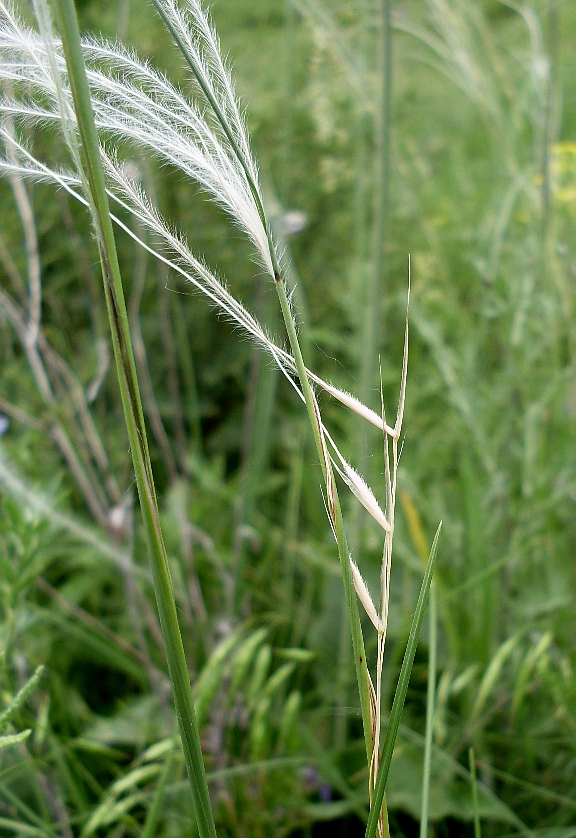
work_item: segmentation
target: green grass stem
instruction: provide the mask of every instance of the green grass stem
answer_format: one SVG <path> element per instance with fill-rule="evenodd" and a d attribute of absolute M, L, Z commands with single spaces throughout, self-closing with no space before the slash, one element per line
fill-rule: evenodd
<path fill-rule="evenodd" d="M 154 584 L 183 748 L 191 785 L 200 838 L 215 838 L 216 834 L 205 773 L 189 677 L 177 616 L 174 594 L 167 556 L 162 535 L 131 338 L 106 189 L 89 89 L 81 46 L 79 29 L 73 0 L 53 0 L 64 51 L 78 128 L 86 176 L 101 260 L 105 295 L 125 419 L 129 438 L 142 514 L 151 556 Z"/>
<path fill-rule="evenodd" d="M 377 55 L 382 56 L 381 79 L 381 98 L 375 128 L 376 147 L 375 152 L 376 183 L 374 201 L 374 212 L 372 252 L 372 268 L 368 286 L 364 344 L 362 357 L 361 376 L 362 387 L 366 391 L 373 385 L 374 373 L 376 366 L 376 351 L 379 346 L 378 325 L 381 315 L 381 302 L 383 295 L 383 284 L 386 274 L 384 256 L 387 234 L 388 198 L 389 194 L 391 101 L 392 93 L 392 43 L 391 0 L 382 0 L 381 11 L 381 42 L 377 46 Z"/>
<path fill-rule="evenodd" d="M 474 827 L 474 838 L 481 838 L 481 832 L 478 793 L 478 788 L 476 772 L 476 764 L 474 750 L 471 746 L 469 752 L 469 760 L 471 780 L 473 803 Z"/>
<path fill-rule="evenodd" d="M 432 583 L 430 590 L 429 607 L 429 648 L 426 714 L 426 724 L 424 758 L 422 790 L 422 804 L 420 816 L 420 838 L 428 838 L 428 826 L 431 770 L 433 743 L 436 691 L 437 647 L 437 597 L 435 588 Z"/>
<path fill-rule="evenodd" d="M 315 402 L 302 355 L 283 280 L 278 279 L 275 283 L 283 316 L 303 393 L 318 455 L 321 463 L 329 497 L 327 497 L 328 510 L 336 538 L 342 573 L 346 605 L 350 622 L 355 668 L 360 698 L 367 758 L 370 762 L 373 746 L 370 703 L 370 684 L 358 605 L 350 568 L 349 553 L 340 502 L 330 462 L 324 457 L 324 446 L 320 435 L 319 420 L 316 411 Z"/>
<path fill-rule="evenodd" d="M 328 511 L 337 542 L 342 572 L 346 603 L 350 621 L 356 673 L 359 689 L 367 758 L 371 759 L 373 744 L 370 703 L 370 683 L 358 606 L 350 566 L 348 546 L 345 533 L 341 508 L 331 464 L 326 452 L 317 405 L 306 369 L 281 269 L 278 260 L 270 226 L 263 205 L 258 186 L 252 175 L 250 166 L 241 149 L 222 109 L 203 77 L 195 59 L 188 49 L 159 0 L 151 0 L 175 41 L 201 89 L 244 172 L 266 233 L 279 303 L 288 337 L 314 438 L 316 449 L 321 463 L 326 486 Z"/>

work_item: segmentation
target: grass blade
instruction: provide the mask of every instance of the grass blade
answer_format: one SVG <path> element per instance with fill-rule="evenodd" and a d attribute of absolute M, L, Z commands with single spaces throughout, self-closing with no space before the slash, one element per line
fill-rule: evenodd
<path fill-rule="evenodd" d="M 428 838 L 428 824 L 431 768 L 436 697 L 437 638 L 437 599 L 435 587 L 433 585 L 430 590 L 429 623 L 429 650 L 428 677 L 424 763 L 422 790 L 422 800 L 420 832 L 420 838 Z"/>
<path fill-rule="evenodd" d="M 421 587 L 413 619 L 395 694 L 386 735 L 384 740 L 383 749 L 378 776 L 376 782 L 365 838 L 375 838 L 381 808 L 383 801 L 391 762 L 410 677 L 418 640 L 429 593 L 437 551 L 440 532 L 442 524 L 440 523 L 435 535 Z"/>
<path fill-rule="evenodd" d="M 103 274 L 104 288 L 125 418 L 129 437 L 142 513 L 152 561 L 154 584 L 185 758 L 190 780 L 200 838 L 215 838 L 216 834 L 203 761 L 188 671 L 178 622 L 174 595 L 167 556 L 160 527 L 158 507 L 147 442 L 145 426 L 128 320 L 109 207 L 97 133 L 95 125 L 75 8 L 73 0 L 53 0 L 60 31 L 83 156 L 82 162 L 99 248 Z"/>
<path fill-rule="evenodd" d="M 469 759 L 471 779 L 473 803 L 474 825 L 474 834 L 475 838 L 481 838 L 481 832 L 478 795 L 478 788 L 476 772 L 476 764 L 474 750 L 471 746 L 469 750 Z"/>
<path fill-rule="evenodd" d="M 174 750 L 171 750 L 166 758 L 164 767 L 157 783 L 156 787 L 148 813 L 144 827 L 142 832 L 139 838 L 153 838 L 157 831 L 161 810 L 162 803 L 165 793 L 170 773 L 173 766 L 175 754 Z"/>

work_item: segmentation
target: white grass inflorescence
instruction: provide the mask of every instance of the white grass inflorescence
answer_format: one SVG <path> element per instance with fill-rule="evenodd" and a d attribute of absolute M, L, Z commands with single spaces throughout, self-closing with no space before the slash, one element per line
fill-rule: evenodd
<path fill-rule="evenodd" d="M 178 168 L 201 185 L 230 215 L 252 240 L 267 271 L 273 275 L 268 239 L 243 168 L 218 132 L 210 128 L 203 113 L 158 72 L 118 44 L 102 43 L 89 39 L 84 45 L 97 125 L 103 134 L 155 154 L 162 160 Z M 65 67 L 59 42 L 54 42 L 55 61 L 49 56 L 42 38 L 19 22 L 11 7 L 2 0 L 0 4 L 0 71 L 4 80 L 12 83 L 0 101 L 0 113 L 24 122 L 63 126 L 63 105 L 58 83 L 54 79 L 55 69 L 64 78 Z M 138 185 L 103 149 L 112 198 L 132 212 L 141 224 L 156 235 L 171 254 L 177 258 L 180 270 L 227 315 L 273 356 L 276 362 L 292 376 L 296 368 L 292 356 L 277 345 L 226 288 L 188 248 L 183 237 L 169 228 Z M 43 164 L 5 129 L 0 128 L 5 144 L 11 146 L 22 162 L 16 166 L 13 160 L 0 160 L 0 171 L 16 171 L 29 178 L 48 180 L 67 186 L 75 197 L 80 197 L 72 188 L 79 176 Z M 250 175 L 257 181 L 257 171 L 251 157 L 243 123 L 233 97 L 229 77 L 220 59 L 219 86 L 226 94 L 218 93 L 218 100 L 230 115 L 237 139 L 251 166 Z M 381 417 L 354 397 L 309 372 L 309 378 L 347 407 L 383 430 Z M 198 61 L 210 78 L 208 58 L 198 48 Z M 212 30 L 206 22 L 201 32 L 205 41 Z M 66 122 L 75 118 L 68 102 Z M 216 50 L 217 42 L 213 36 L 210 55 Z M 386 427 L 387 434 L 393 433 L 393 428 Z M 158 256 L 157 250 L 144 245 Z"/>
<path fill-rule="evenodd" d="M 188 0 L 184 11 L 172 0 L 153 0 L 194 74 L 194 82 L 210 107 L 205 110 L 182 94 L 166 77 L 120 45 L 88 39 L 82 43 L 109 198 L 137 221 L 136 230 L 146 229 L 151 236 L 148 241 L 113 214 L 111 219 L 138 243 L 189 281 L 273 358 L 309 409 L 326 484 L 326 507 L 345 567 L 360 637 L 361 632 L 353 588 L 378 634 L 378 652 L 376 690 L 370 681 L 373 746 L 371 762 L 371 789 L 378 769 L 382 663 L 387 620 L 398 454 L 404 404 L 407 367 L 407 343 L 405 349 L 399 405 L 394 427 L 351 395 L 328 384 L 304 367 L 287 296 L 281 304 L 294 355 L 281 348 L 209 268 L 191 252 L 184 237 L 167 224 L 126 165 L 107 149 L 106 143 L 132 147 L 136 153 L 151 153 L 198 183 L 249 237 L 265 270 L 280 285 L 278 258 L 264 211 L 258 183 L 258 173 L 229 73 L 222 58 L 216 35 L 198 0 Z M 74 133 L 75 121 L 61 44 L 44 29 L 41 37 L 21 23 L 5 0 L 0 0 L 0 76 L 5 83 L 0 100 L 0 115 L 5 115 L 0 134 L 8 151 L 0 163 L 0 171 L 38 180 L 50 180 L 86 205 Z M 385 502 L 383 511 L 371 489 L 342 456 L 323 423 L 313 383 L 383 432 L 385 467 Z M 349 556 L 345 538 L 339 531 L 342 516 L 332 467 L 384 532 L 380 598 L 377 609 L 355 562 Z M 9 127 L 10 123 L 54 126 L 63 131 L 76 171 L 67 172 L 39 161 Z"/>
<path fill-rule="evenodd" d="M 190 0 L 185 13 L 171 0 L 163 0 L 162 13 L 193 63 L 196 81 L 225 118 L 228 128 L 225 132 L 217 119 L 210 124 L 204 112 L 180 92 L 163 75 L 120 45 L 88 39 L 83 44 L 96 123 L 103 136 L 132 144 L 133 148 L 151 152 L 198 182 L 215 201 L 224 208 L 251 239 L 267 272 L 273 275 L 271 244 L 261 212 L 261 198 L 253 193 L 259 180 L 243 121 L 233 91 L 230 76 L 221 57 L 217 37 L 198 1 Z M 78 171 L 76 143 L 71 131 L 75 117 L 65 83 L 66 69 L 60 42 L 52 37 L 40 14 L 42 37 L 19 22 L 10 5 L 0 0 L 0 71 L 6 84 L 0 107 L 5 119 L 61 126 Z M 192 254 L 183 236 L 171 229 L 127 169 L 102 147 L 101 153 L 109 183 L 109 195 L 118 205 L 127 210 L 162 244 L 162 252 L 140 238 L 115 216 L 116 223 L 154 255 L 172 266 L 273 357 L 303 399 L 304 395 L 294 379 L 296 365 L 292 356 L 279 346 L 206 265 Z M 0 133 L 11 153 L 0 162 L 0 171 L 55 182 L 83 203 L 78 174 L 56 170 L 38 160 L 17 138 L 13 131 L 2 125 Z M 322 440 L 327 439 L 336 455 L 331 458 L 323 440 L 326 466 L 330 459 L 348 487 L 391 539 L 392 523 L 380 507 L 371 489 L 344 459 L 322 423 L 316 403 L 316 412 Z M 394 428 L 353 396 L 328 384 L 308 370 L 309 379 L 329 392 L 333 397 L 384 432 L 396 445 L 401 427 L 401 408 Z M 394 488 L 387 473 L 387 508 L 391 504 Z M 404 400 L 404 382 L 400 402 Z"/>
<path fill-rule="evenodd" d="M 102 43 L 90 39 L 84 41 L 83 46 L 97 127 L 103 135 L 130 142 L 136 147 L 155 154 L 165 163 L 169 163 L 200 184 L 253 241 L 260 259 L 269 274 L 273 275 L 268 240 L 245 171 L 222 138 L 209 125 L 202 112 L 190 102 L 162 75 L 118 44 Z M 65 74 L 65 65 L 59 42 L 55 41 L 53 51 L 47 50 L 43 39 L 20 23 L 9 7 L 3 1 L 0 5 L 0 54 L 2 58 L 2 78 L 16 85 L 24 81 L 26 91 L 20 98 L 3 97 L 1 111 L 37 124 L 62 123 L 62 106 L 54 71 Z M 244 148 L 247 142 L 238 132 L 241 121 L 233 124 Z"/>

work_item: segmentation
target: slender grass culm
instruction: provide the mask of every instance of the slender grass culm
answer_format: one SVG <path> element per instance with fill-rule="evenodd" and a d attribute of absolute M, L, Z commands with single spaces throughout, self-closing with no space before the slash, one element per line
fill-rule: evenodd
<path fill-rule="evenodd" d="M 37 0 L 35 9 L 49 60 L 65 138 L 82 183 L 99 249 L 104 289 L 116 366 L 142 513 L 152 565 L 154 585 L 183 748 L 190 779 L 198 830 L 201 838 L 213 838 L 216 834 L 205 773 L 191 688 L 178 620 L 170 571 L 162 534 L 139 386 L 105 182 L 74 5 L 72 0 L 55 0 L 54 4 L 61 36 L 70 90 L 65 89 L 56 62 L 47 3 Z M 72 113 L 74 114 L 77 134 L 74 129 Z"/>
<path fill-rule="evenodd" d="M 326 510 L 337 544 L 352 640 L 368 767 L 371 807 L 366 836 L 389 835 L 384 792 L 431 580 L 438 539 L 436 535 L 422 585 L 388 725 L 382 745 L 382 667 L 387 624 L 398 465 L 406 387 L 408 356 L 408 328 L 406 324 L 400 392 L 394 425 L 387 424 L 384 406 L 381 417 L 348 394 L 324 382 L 306 367 L 280 259 L 265 210 L 247 133 L 214 29 L 199 2 L 189 0 L 182 9 L 172 0 L 152 0 L 191 72 L 196 87 L 197 99 L 191 102 L 161 74 L 118 45 L 90 39 L 81 42 L 72 0 L 53 0 L 60 38 L 53 37 L 46 0 L 34 3 L 40 35 L 23 25 L 9 4 L 0 0 L 0 74 L 5 88 L 0 108 L 5 120 L 0 128 L 6 151 L 0 170 L 9 175 L 53 182 L 88 207 L 99 249 L 111 336 L 144 525 L 147 534 L 158 608 L 176 709 L 200 836 L 206 838 L 215 832 L 187 668 L 178 622 L 167 554 L 162 535 L 130 331 L 113 233 L 113 223 L 196 287 L 273 359 L 304 402 L 321 467 Z M 190 250 L 183 235 L 173 231 L 112 149 L 119 142 L 167 162 L 198 183 L 250 239 L 276 292 L 291 352 L 281 348 L 215 275 Z M 316 396 L 322 389 L 383 432 L 385 500 L 382 508 L 369 487 L 341 454 L 323 421 Z M 336 478 L 337 474 L 383 531 L 383 551 L 378 608 L 349 550 Z M 23 123 L 59 126 L 73 162 L 67 172 L 43 163 L 19 138 L 16 128 Z M 374 680 L 369 673 L 358 599 L 376 631 L 377 656 Z M 152 245 L 121 220 L 127 211 L 151 236 Z"/>

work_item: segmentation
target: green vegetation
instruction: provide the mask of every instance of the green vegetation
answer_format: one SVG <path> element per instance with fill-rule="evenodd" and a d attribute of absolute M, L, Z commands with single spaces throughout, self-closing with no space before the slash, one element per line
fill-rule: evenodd
<path fill-rule="evenodd" d="M 198 828 L 174 709 L 149 545 L 137 495 L 158 499 L 158 556 L 166 549 L 218 836 L 376 835 L 378 807 L 369 819 L 369 787 L 385 792 L 390 836 L 576 836 L 576 611 L 573 604 L 576 539 L 576 373 L 574 300 L 576 189 L 576 9 L 557 0 L 424 0 L 387 4 L 333 0 L 215 0 L 213 20 L 231 64 L 258 167 L 264 217 L 255 174 L 207 105 L 202 118 L 243 171 L 221 185 L 185 177 L 170 158 L 175 141 L 154 157 L 141 138 L 121 136 L 100 91 L 96 108 L 109 186 L 125 203 L 111 202 L 127 317 L 111 321 L 132 343 L 144 421 L 127 434 L 90 214 L 65 190 L 22 170 L 26 149 L 53 170 L 73 170 L 75 131 L 69 115 L 67 150 L 49 91 L 39 89 L 30 56 L 17 77 L 3 2 L 1 43 L 3 174 L 0 184 L 0 422 L 0 836 L 193 836 Z M 190 102 L 203 96 L 152 3 L 135 0 L 107 4 L 77 3 L 82 29 L 119 38 L 168 75 Z M 316 419 L 315 397 L 335 445 L 370 484 L 384 512 L 370 518 L 337 474 L 346 471 Z M 324 392 L 323 380 L 352 393 L 380 416 L 381 394 L 396 431 L 387 436 Z M 415 608 L 438 521 L 443 521 L 428 615 Z M 301 368 L 269 345 L 268 334 L 320 377 L 306 407 L 285 379 L 298 373 L 304 393 L 309 383 Z M 87 65 L 135 87 L 123 106 L 136 114 L 139 81 L 92 52 Z M 218 289 L 212 270 L 266 331 L 246 341 L 251 325 Z M 402 382 L 409 253 L 411 265 L 409 364 L 405 407 Z M 347 549 L 360 569 L 375 606 L 358 607 Z M 183 280 L 179 266 L 212 287 L 212 304 Z M 6 101 L 46 109 L 45 119 L 11 113 Z M 175 238 L 169 254 L 159 242 L 173 227 L 185 235 L 193 258 Z M 366 764 L 375 741 L 385 767 L 379 783 Z M 298 327 L 291 335 L 290 314 L 273 272 L 282 272 Z M 382 707 L 371 720 L 368 671 Z M 151 111 L 141 122 L 153 146 L 157 124 Z M 147 212 L 144 192 L 167 221 L 166 228 Z M 121 376 L 131 376 L 129 352 L 120 349 Z M 145 426 L 155 487 L 147 483 Z M 248 182 L 244 205 L 226 202 Z M 177 266 L 154 258 L 154 249 L 173 259 L 179 246 Z M 22 2 L 16 12 L 33 25 L 32 11 Z M 389 607 L 385 592 L 394 531 Z M 137 487 L 131 456 L 143 455 Z M 167 131 L 183 114 L 165 113 Z M 61 174 L 61 187 L 82 188 Z"/>

